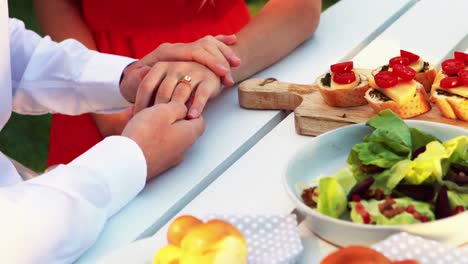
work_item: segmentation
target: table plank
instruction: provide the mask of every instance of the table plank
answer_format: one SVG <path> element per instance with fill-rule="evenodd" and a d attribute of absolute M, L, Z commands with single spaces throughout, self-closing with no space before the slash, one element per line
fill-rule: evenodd
<path fill-rule="evenodd" d="M 289 158 L 296 152 L 297 148 L 311 141 L 313 137 L 297 135 L 294 128 L 294 116 L 291 114 L 262 139 L 230 168 L 182 210 L 178 215 L 184 214 L 201 215 L 212 213 L 249 214 L 282 214 L 291 212 L 294 207 L 280 183 L 280 179 Z M 153 236 L 139 243 L 142 248 L 137 251 L 147 259 L 153 252 L 147 253 L 167 245 L 166 237 L 168 225 L 167 223 Z M 319 242 L 323 246 L 329 250 L 325 243 Z M 104 258 L 103 263 L 108 263 Z"/>
<path fill-rule="evenodd" d="M 242 109 L 238 106 L 237 89 L 229 89 L 209 104 L 204 114 L 207 125 L 204 135 L 187 154 L 184 163 L 165 173 L 148 184 L 136 198 L 110 220 L 97 242 L 77 263 L 90 262 L 112 249 L 130 242 L 142 236 L 152 234 L 168 221 L 181 209 L 274 127 L 286 116 L 282 111 L 253 111 Z M 338 61 L 350 56 L 362 47 L 367 45 L 371 40 L 414 4 L 415 0 L 399 0 L 395 1 L 377 0 L 342 0 L 322 14 L 320 25 L 315 35 L 279 63 L 258 74 L 259 77 L 272 76 L 284 80 L 293 80 L 297 82 L 312 82 L 315 75 L 325 70 L 331 62 Z M 367 6 L 368 13 L 349 12 L 360 6 Z M 359 31 L 353 31 L 357 27 Z"/>
<path fill-rule="evenodd" d="M 276 127 L 222 175 L 181 211 L 178 215 L 185 214 L 201 215 L 214 212 L 222 213 L 259 214 L 257 213 L 280 214 L 291 212 L 295 207 L 287 196 L 282 185 L 282 176 L 288 161 L 302 146 L 314 138 L 297 135 L 294 128 L 294 117 L 292 113 Z M 441 62 L 454 48 L 461 49 L 466 49 L 466 31 L 455 34 L 446 30 L 461 14 L 462 10 L 468 10 L 468 2 L 463 0 L 451 2 L 450 6 L 441 7 L 440 2 L 436 0 L 425 0 L 418 3 L 375 40 L 398 39 L 405 37 L 398 46 L 394 47 L 392 52 L 375 53 L 374 48 L 376 44 L 372 43 L 356 56 L 356 63 L 362 67 L 378 64 L 394 55 L 401 46 L 410 49 L 416 48 L 427 55 L 432 61 Z M 428 17 L 436 17 L 439 12 L 446 14 L 454 14 L 451 19 L 437 20 L 433 22 L 428 21 L 429 26 L 438 30 L 433 32 L 429 35 L 408 35 L 406 30 L 411 30 L 413 25 L 408 23 L 417 23 L 417 18 Z M 146 241 L 156 248 L 161 247 L 166 243 L 165 238 L 167 225 Z M 317 240 L 313 239 L 307 243 L 320 243 L 314 246 L 317 259 L 330 251 L 330 247 Z M 437 42 L 444 47 L 442 48 L 429 42 L 434 39 L 434 35 L 444 39 L 444 43 Z M 434 23 L 441 23 L 442 25 L 432 27 Z M 369 56 L 381 56 L 373 59 Z"/>

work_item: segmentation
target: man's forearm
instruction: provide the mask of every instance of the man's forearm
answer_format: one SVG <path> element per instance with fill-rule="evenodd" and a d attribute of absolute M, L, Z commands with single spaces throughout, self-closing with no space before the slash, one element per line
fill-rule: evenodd
<path fill-rule="evenodd" d="M 238 41 L 233 47 L 237 55 L 241 58 L 242 62 L 240 67 L 234 69 L 233 74 L 234 80 L 238 82 L 269 66 L 285 56 L 313 34 L 318 25 L 321 9 L 321 0 L 270 0 L 257 16 L 237 34 Z"/>
<path fill-rule="evenodd" d="M 36 33 L 25 29 L 23 23 L 14 19 L 9 19 L 10 35 L 10 56 L 15 59 L 11 61 L 13 97 L 13 111 L 25 114 L 40 114 L 48 112 L 56 112 L 68 114 L 80 114 L 86 112 L 111 112 L 125 109 L 129 104 L 119 91 L 119 79 L 125 67 L 135 60 L 129 58 L 98 53 L 89 50 L 75 40 L 68 40 L 57 44 L 48 38 L 41 39 Z"/>
<path fill-rule="evenodd" d="M 0 218 L 0 246 L 2 250 L 0 254 L 0 263 L 71 263 L 75 260 L 94 243 L 108 219 L 135 197 L 142 189 L 145 183 L 146 173 L 146 162 L 142 151 L 134 141 L 125 137 L 113 137 L 100 142 L 88 151 L 67 165 L 63 165 L 39 177 L 0 189 L 0 210 L 6 217 Z"/>

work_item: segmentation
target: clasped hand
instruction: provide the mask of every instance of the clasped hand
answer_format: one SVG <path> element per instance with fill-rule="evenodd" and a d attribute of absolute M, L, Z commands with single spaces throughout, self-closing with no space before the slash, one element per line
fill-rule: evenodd
<path fill-rule="evenodd" d="M 188 112 L 188 118 L 198 118 L 202 112 L 209 98 L 216 96 L 221 91 L 221 84 L 227 87 L 233 86 L 234 82 L 231 72 L 231 67 L 236 67 L 240 65 L 240 60 L 229 46 L 236 42 L 236 35 L 222 35 L 215 37 L 207 36 L 195 42 L 186 44 L 162 44 L 154 51 L 130 66 L 125 70 L 121 85 L 121 94 L 130 102 L 135 103 L 135 114 L 150 105 L 172 101 L 186 102 L 190 96 L 194 94 L 194 101 Z M 186 75 L 193 79 L 189 85 L 178 82 Z"/>
<path fill-rule="evenodd" d="M 122 94 L 129 102 L 134 103 L 133 117 L 126 126 L 122 135 L 130 138 L 136 142 L 142 150 L 146 159 L 147 167 L 147 178 L 150 179 L 182 161 L 186 150 L 200 137 L 204 130 L 204 121 L 201 114 L 209 98 L 216 96 L 221 90 L 221 83 L 228 87 L 234 84 L 230 68 L 240 66 L 240 60 L 228 45 L 234 44 L 237 38 L 233 35 L 227 36 L 222 35 L 215 37 L 208 36 L 190 44 L 164 44 L 140 60 L 130 65 L 124 72 L 120 88 Z M 185 105 L 191 96 L 195 96 L 189 110 Z M 185 76 L 190 76 L 192 80 L 188 83 L 179 81 Z"/>

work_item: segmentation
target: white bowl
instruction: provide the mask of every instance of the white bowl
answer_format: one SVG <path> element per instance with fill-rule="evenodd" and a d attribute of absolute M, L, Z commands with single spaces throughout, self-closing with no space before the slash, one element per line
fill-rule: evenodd
<path fill-rule="evenodd" d="M 426 223 L 391 226 L 380 226 L 359 224 L 344 220 L 332 218 L 320 213 L 304 204 L 301 198 L 301 193 L 304 188 L 312 186 L 311 180 L 322 175 L 329 176 L 334 174 L 346 165 L 346 159 L 353 145 L 362 141 L 364 136 L 370 133 L 373 129 L 363 124 L 357 124 L 330 131 L 315 138 L 296 153 L 294 157 L 289 161 L 283 181 L 286 191 L 300 212 L 306 216 L 306 222 L 309 229 L 322 238 L 337 245 L 342 246 L 354 244 L 369 245 L 382 240 L 392 234 L 404 231 L 452 245 L 459 245 L 468 241 L 468 212 L 444 219 Z M 462 135 L 468 135 L 468 130 L 458 127 L 432 122 L 408 120 L 408 125 L 435 136 L 444 141 Z"/>

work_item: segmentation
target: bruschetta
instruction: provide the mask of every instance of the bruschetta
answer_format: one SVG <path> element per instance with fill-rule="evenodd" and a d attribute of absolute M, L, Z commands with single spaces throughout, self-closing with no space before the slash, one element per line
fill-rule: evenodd
<path fill-rule="evenodd" d="M 400 56 L 395 57 L 390 59 L 389 63 L 379 68 L 373 72 L 374 76 L 377 72 L 384 71 L 391 71 L 394 65 L 400 64 L 401 65 L 408 66 L 416 71 L 415 80 L 423 85 L 426 92 L 428 93 L 431 91 L 431 87 L 437 74 L 437 70 L 436 67 L 423 59 L 420 56 L 405 50 L 400 50 Z"/>
<path fill-rule="evenodd" d="M 432 108 L 428 99 L 423 85 L 414 79 L 417 73 L 417 72 L 409 66 L 399 64 L 393 66 L 393 71 L 381 71 L 375 74 L 372 81 L 372 88 L 367 91 L 365 97 L 369 104 L 374 110 L 375 112 L 379 112 L 384 109 L 390 109 L 402 118 L 410 118 L 427 112 Z"/>
<path fill-rule="evenodd" d="M 444 116 L 451 119 L 457 119 L 465 121 L 468 121 L 468 54 L 461 52 L 455 52 L 454 58 L 445 60 L 442 64 L 442 68 L 439 72 L 432 87 L 431 99 L 436 105 Z"/>
<path fill-rule="evenodd" d="M 370 88 L 368 78 L 362 70 L 354 69 L 352 61 L 334 64 L 330 68 L 330 72 L 321 76 L 316 80 L 316 84 L 326 104 L 336 107 L 351 107 L 364 105 L 368 103 L 364 98 L 366 91 Z"/>

